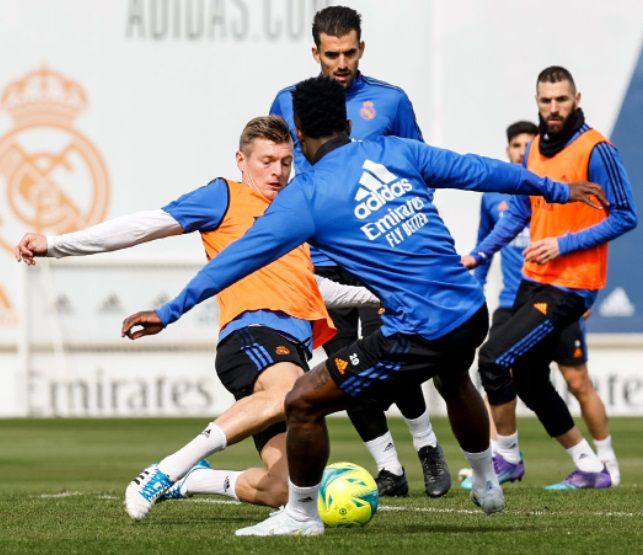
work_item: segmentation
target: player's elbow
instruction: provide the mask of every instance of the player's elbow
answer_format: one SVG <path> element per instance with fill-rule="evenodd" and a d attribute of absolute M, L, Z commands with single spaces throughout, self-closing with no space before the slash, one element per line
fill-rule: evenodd
<path fill-rule="evenodd" d="M 638 216 L 635 210 L 631 210 L 627 211 L 624 220 L 625 232 L 629 231 L 637 227 L 638 223 Z"/>
<path fill-rule="evenodd" d="M 619 236 L 628 232 L 637 227 L 638 223 L 638 216 L 636 210 L 628 207 L 627 209 L 619 209 L 618 212 L 617 227 L 616 227 L 618 235 Z"/>

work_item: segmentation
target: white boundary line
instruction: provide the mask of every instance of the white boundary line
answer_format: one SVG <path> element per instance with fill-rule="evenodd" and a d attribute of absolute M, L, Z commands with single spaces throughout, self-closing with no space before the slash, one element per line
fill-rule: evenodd
<path fill-rule="evenodd" d="M 599 512 L 567 511 L 563 512 L 527 511 L 508 511 L 508 513 L 517 516 L 555 516 L 576 515 L 585 516 L 608 517 L 638 518 L 643 517 L 643 511 L 639 512 L 629 512 L 615 511 Z M 377 512 L 408 512 L 442 514 L 450 514 L 483 515 L 482 510 L 468 509 L 458 509 L 429 507 L 397 506 L 380 505 Z M 96 493 L 87 494 L 82 492 L 73 491 L 54 494 L 46 494 L 34 495 L 31 497 L 40 498 L 61 498 L 85 496 L 94 496 L 98 499 L 105 500 L 117 500 L 121 497 L 111 495 Z M 213 498 L 214 497 L 200 497 L 184 500 L 183 502 L 202 504 L 227 505 L 242 505 L 243 503 L 239 501 Z"/>

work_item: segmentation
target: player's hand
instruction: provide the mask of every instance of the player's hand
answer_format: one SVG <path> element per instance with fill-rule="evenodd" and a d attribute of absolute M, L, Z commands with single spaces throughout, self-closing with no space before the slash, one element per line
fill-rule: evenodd
<path fill-rule="evenodd" d="M 609 207 L 609 203 L 605 195 L 602 187 L 598 184 L 586 181 L 577 181 L 577 182 L 568 183 L 570 196 L 568 202 L 582 202 L 596 209 L 606 209 Z"/>
<path fill-rule="evenodd" d="M 546 238 L 531 242 L 527 248 L 523 252 L 526 262 L 533 262 L 539 264 L 543 264 L 557 258 L 560 254 L 557 238 Z"/>
<path fill-rule="evenodd" d="M 465 255 L 461 256 L 461 263 L 468 269 L 473 269 L 477 267 L 477 262 L 476 260 L 473 256 L 469 255 Z"/>
<path fill-rule="evenodd" d="M 581 319 L 585 320 L 589 318 L 590 317 L 592 313 L 592 309 L 590 308 L 586 310 L 581 317 Z"/>
<path fill-rule="evenodd" d="M 138 312 L 128 317 L 123 321 L 121 333 L 122 337 L 127 337 L 132 340 L 135 340 L 144 336 L 158 334 L 164 327 L 157 313 L 153 311 L 141 311 L 143 312 Z M 132 329 L 138 326 L 141 327 L 136 330 Z"/>
<path fill-rule="evenodd" d="M 45 256 L 47 253 L 47 241 L 44 235 L 36 233 L 26 233 L 15 248 L 14 253 L 17 261 L 19 262 L 23 261 L 28 265 L 36 265 L 35 257 L 40 256 Z"/>

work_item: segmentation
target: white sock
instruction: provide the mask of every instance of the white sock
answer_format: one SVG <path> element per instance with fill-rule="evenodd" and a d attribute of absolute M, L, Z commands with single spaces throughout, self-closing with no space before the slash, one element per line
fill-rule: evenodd
<path fill-rule="evenodd" d="M 491 438 L 490 441 L 490 445 L 492 452 L 492 456 L 495 456 L 497 453 L 497 443 L 495 439 Z"/>
<path fill-rule="evenodd" d="M 578 444 L 570 448 L 566 449 L 578 469 L 585 472 L 600 472 L 603 468 L 603 464 L 591 448 L 588 442 L 583 438 Z"/>
<path fill-rule="evenodd" d="M 314 519 L 319 520 L 318 505 L 318 496 L 320 484 L 308 487 L 302 487 L 294 485 L 289 479 L 289 495 L 286 507 L 287 512 L 294 518 L 298 520 L 309 520 Z"/>
<path fill-rule="evenodd" d="M 596 453 L 601 461 L 609 461 L 616 460 L 616 455 L 612 445 L 612 439 L 610 434 L 604 440 L 598 440 L 594 439 L 594 444 L 596 448 Z"/>
<path fill-rule="evenodd" d="M 492 485 L 499 486 L 498 479 L 493 467 L 491 449 L 489 446 L 485 451 L 477 453 L 463 452 L 472 468 L 472 487 L 475 489 L 482 489 L 490 481 Z"/>
<path fill-rule="evenodd" d="M 236 481 L 243 471 L 219 470 L 204 468 L 198 468 L 189 474 L 182 486 L 182 493 L 186 495 L 189 494 L 211 494 L 224 495 L 239 501 L 236 491 Z"/>
<path fill-rule="evenodd" d="M 388 431 L 383 435 L 370 441 L 364 442 L 376 463 L 378 471 L 385 469 L 394 474 L 399 476 L 403 474 L 403 469 L 399 459 L 391 433 Z"/>
<path fill-rule="evenodd" d="M 515 464 L 519 463 L 521 459 L 518 440 L 518 433 L 517 431 L 510 435 L 506 436 L 497 433 L 496 442 L 496 448 L 495 453 L 502 456 L 506 461 Z"/>
<path fill-rule="evenodd" d="M 437 443 L 437 438 L 434 432 L 428 415 L 428 411 L 425 409 L 424 413 L 418 417 L 413 419 L 409 419 L 405 418 L 408 427 L 412 435 L 414 448 L 418 452 L 422 447 L 429 446 L 436 447 Z"/>
<path fill-rule="evenodd" d="M 210 423 L 203 432 L 179 450 L 163 459 L 158 466 L 160 470 L 169 476 L 173 482 L 183 477 L 199 460 L 226 448 L 227 442 L 225 434 L 221 428 L 214 423 Z"/>

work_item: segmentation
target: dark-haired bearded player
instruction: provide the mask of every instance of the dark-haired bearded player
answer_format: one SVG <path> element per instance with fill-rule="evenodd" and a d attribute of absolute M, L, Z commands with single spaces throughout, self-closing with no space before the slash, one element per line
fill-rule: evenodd
<path fill-rule="evenodd" d="M 352 8 L 341 6 L 329 6 L 316 13 L 312 27 L 313 46 L 312 53 L 322 74 L 337 81 L 346 90 L 346 111 L 352 122 L 350 138 L 362 140 L 390 135 L 410 139 L 423 140 L 411 102 L 404 90 L 391 84 L 362 74 L 359 70 L 359 64 L 365 49 L 361 34 L 361 15 Z M 406 388 L 404 395 L 392 400 L 399 409 L 409 429 L 422 469 L 426 494 L 432 497 L 444 496 L 451 487 L 451 477 L 445 457 L 431 423 L 422 388 L 418 386 Z M 408 494 L 408 480 L 398 455 L 393 437 L 389 429 L 384 409 L 372 403 L 366 403 L 362 406 L 350 408 L 347 413 L 356 430 L 376 463 L 378 473 L 375 478 L 380 496 L 404 496 Z M 328 357 L 360 338 L 378 331 L 382 323 L 376 307 L 368 307 L 328 309 L 337 330 L 336 336 L 323 345 Z M 294 163 L 297 174 L 310 170 L 311 165 L 302 152 L 295 129 L 292 96 L 294 85 L 280 91 L 273 102 L 269 113 L 281 116 L 288 122 L 294 142 Z M 344 284 L 360 285 L 357 279 L 312 246 L 311 252 L 316 274 Z"/>

